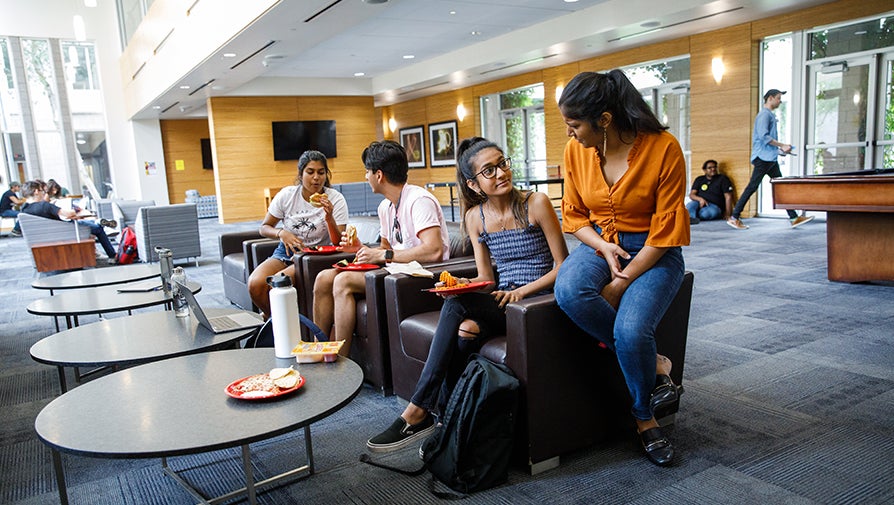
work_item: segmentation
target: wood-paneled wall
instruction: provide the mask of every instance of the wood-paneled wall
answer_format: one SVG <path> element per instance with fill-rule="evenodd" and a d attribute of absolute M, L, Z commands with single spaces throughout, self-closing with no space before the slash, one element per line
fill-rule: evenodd
<path fill-rule="evenodd" d="M 293 184 L 297 176 L 297 161 L 274 161 L 272 143 L 272 121 L 335 120 L 338 156 L 328 161 L 333 183 L 365 181 L 365 172 L 360 157 L 362 150 L 377 137 L 376 115 L 372 96 L 297 96 L 275 97 L 217 97 L 208 100 L 209 120 L 213 150 L 215 154 L 215 181 L 217 188 L 220 222 L 232 222 L 260 219 L 266 214 L 264 189 L 270 187 L 277 188 Z"/>
<path fill-rule="evenodd" d="M 363 148 L 374 139 L 396 139 L 398 134 L 390 130 L 388 120 L 394 117 L 398 129 L 421 125 L 425 126 L 427 167 L 410 170 L 409 182 L 416 184 L 455 180 L 455 167 L 431 167 L 428 125 L 456 119 L 456 106 L 462 104 L 468 115 L 457 123 L 459 140 L 481 133 L 479 97 L 538 83 L 544 84 L 547 165 L 562 165 L 567 134 L 554 98 L 556 87 L 563 87 L 579 71 L 599 71 L 690 54 L 692 176 L 701 175 L 701 163 L 710 157 L 719 160 L 722 170 L 735 182 L 737 190 L 743 189 L 750 175 L 750 139 L 753 117 L 761 103 L 758 74 L 760 40 L 769 36 L 883 13 L 891 9 L 889 0 L 841 0 L 766 19 L 613 53 L 383 107 L 374 107 L 372 97 L 221 97 L 208 100 L 210 135 L 215 156 L 215 191 L 183 186 L 176 171 L 168 171 L 171 201 L 183 201 L 185 189 L 199 189 L 202 194 L 218 194 L 221 222 L 258 219 L 265 215 L 263 189 L 291 184 L 296 176 L 295 162 L 273 162 L 271 121 L 336 119 L 339 156 L 330 161 L 336 183 L 362 181 L 365 174 L 359 158 Z M 194 142 L 195 167 L 202 167 L 198 141 L 202 134 L 188 129 L 185 121 L 162 121 L 166 160 L 185 159 L 188 173 L 191 164 L 175 147 L 181 143 L 188 147 Z M 715 83 L 711 73 L 711 59 L 721 56 L 727 70 L 721 82 Z M 448 200 L 447 190 L 435 192 L 444 204 Z M 753 208 L 747 207 L 744 216 L 753 215 Z M 200 177 L 211 173 L 197 168 Z"/>
<path fill-rule="evenodd" d="M 166 170 L 166 176 L 169 200 L 172 203 L 184 203 L 187 190 L 194 189 L 199 191 L 200 195 L 207 196 L 216 194 L 214 175 L 212 170 L 203 169 L 201 145 L 200 139 L 209 137 L 208 119 L 190 119 L 188 120 L 160 120 L 160 126 Z M 183 170 L 177 170 L 178 161 L 182 161 Z"/>

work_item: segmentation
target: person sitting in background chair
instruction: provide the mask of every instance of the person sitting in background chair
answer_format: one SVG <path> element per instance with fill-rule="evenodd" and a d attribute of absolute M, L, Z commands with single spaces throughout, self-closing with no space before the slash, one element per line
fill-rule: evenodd
<path fill-rule="evenodd" d="M 0 216 L 5 217 L 17 218 L 19 211 L 13 208 L 23 204 L 26 200 L 18 195 L 21 185 L 18 181 L 10 181 L 9 188 L 0 198 Z M 17 219 L 10 235 L 20 237 L 21 235 L 20 226 Z"/>
<path fill-rule="evenodd" d="M 731 181 L 725 175 L 718 173 L 718 164 L 716 160 L 710 159 L 703 163 L 704 175 L 697 177 L 691 187 L 689 197 L 691 201 L 685 205 L 690 215 L 690 224 L 697 224 L 702 220 L 714 220 L 719 218 L 728 219 L 732 210 L 732 195 L 733 187 Z"/>
<path fill-rule="evenodd" d="M 45 191 L 45 183 L 39 180 L 27 181 L 23 188 L 23 195 L 25 199 L 21 212 L 49 219 L 60 220 L 79 220 L 78 211 L 73 209 L 63 209 L 50 202 L 44 200 Z M 98 223 L 87 220 L 83 220 L 90 228 L 90 233 L 96 237 L 108 257 L 109 264 L 115 264 L 117 252 L 104 230 L 103 226 L 118 227 L 116 222 L 103 219 Z"/>

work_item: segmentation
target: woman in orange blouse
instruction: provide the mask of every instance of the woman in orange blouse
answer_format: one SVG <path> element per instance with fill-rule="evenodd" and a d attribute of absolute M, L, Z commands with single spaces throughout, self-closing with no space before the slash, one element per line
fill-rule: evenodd
<path fill-rule="evenodd" d="M 563 230 L 576 236 L 581 243 L 562 264 L 555 285 L 556 301 L 575 323 L 615 352 L 632 398 L 632 411 L 646 456 L 657 465 L 670 465 L 674 452 L 671 442 L 662 434 L 654 414 L 677 399 L 677 389 L 668 376 L 672 364 L 665 357 L 657 355 L 654 332 L 682 282 L 684 267 L 681 247 L 690 243 L 689 215 L 683 203 L 686 192 L 686 164 L 678 141 L 662 126 L 640 94 L 619 69 L 606 74 L 587 72 L 575 76 L 565 88 L 558 104 L 570 138 L 565 149 L 565 194 L 563 200 Z"/>

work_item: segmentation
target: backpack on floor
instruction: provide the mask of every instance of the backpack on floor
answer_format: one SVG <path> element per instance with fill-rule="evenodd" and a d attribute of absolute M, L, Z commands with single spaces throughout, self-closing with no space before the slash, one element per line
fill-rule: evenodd
<path fill-rule="evenodd" d="M 409 475 L 419 475 L 427 469 L 438 480 L 461 495 L 436 491 L 432 480 L 429 487 L 436 497 L 450 499 L 463 498 L 469 493 L 489 489 L 506 481 L 513 448 L 515 420 L 517 411 L 519 382 L 505 365 L 495 363 L 475 353 L 471 358 L 452 393 L 440 424 L 432 435 L 423 442 L 421 450 L 425 467 L 417 471 L 404 471 L 370 461 L 366 453 L 360 460 Z"/>
<path fill-rule="evenodd" d="M 122 231 L 119 238 L 119 245 L 116 258 L 119 265 L 131 264 L 138 260 L 137 241 L 134 230 L 131 226 L 125 226 Z"/>

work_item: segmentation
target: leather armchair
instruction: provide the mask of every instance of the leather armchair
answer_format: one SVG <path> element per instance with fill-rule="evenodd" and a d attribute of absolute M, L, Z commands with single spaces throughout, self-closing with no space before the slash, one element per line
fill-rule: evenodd
<path fill-rule="evenodd" d="M 480 354 L 510 367 L 521 383 L 521 401 L 517 426 L 516 459 L 535 473 L 557 467 L 561 454 L 591 445 L 622 429 L 631 430 L 629 394 L 615 356 L 578 328 L 557 306 L 551 293 L 507 305 L 507 335 L 493 337 L 483 345 Z M 421 296 L 420 289 L 432 286 L 432 280 L 392 274 L 384 279 L 385 296 L 390 302 L 387 308 L 393 385 L 395 394 L 407 400 L 411 397 L 425 362 L 438 320 L 442 300 L 435 295 Z M 656 331 L 658 352 L 669 357 L 674 363 L 672 377 L 677 385 L 681 385 L 693 278 L 688 272 L 680 289 Z M 474 262 L 450 268 L 454 275 L 470 277 L 475 275 Z M 676 405 L 662 423 L 673 422 Z"/>
<path fill-rule="evenodd" d="M 388 274 L 387 270 L 380 269 L 365 272 L 365 296 L 356 295 L 356 325 L 351 347 L 351 358 L 363 367 L 365 380 L 385 396 L 392 394 L 392 376 L 390 358 L 384 279 Z M 339 253 L 332 255 L 316 255 L 302 254 L 293 256 L 296 266 L 296 276 L 300 285 L 299 290 L 299 312 L 312 318 L 313 296 L 313 284 L 318 274 L 342 259 L 353 259 L 353 253 Z M 458 262 L 468 261 L 468 256 L 471 252 L 471 246 L 468 241 L 454 238 L 451 243 L 451 255 L 463 255 L 467 256 L 439 263 L 422 265 L 436 274 Z"/>
<path fill-rule="evenodd" d="M 225 296 L 235 305 L 245 310 L 256 310 L 251 300 L 248 290 L 247 283 L 249 275 L 261 262 L 270 257 L 279 241 L 261 237 L 257 230 L 250 231 L 227 233 L 220 235 L 219 240 L 221 266 Z"/>

